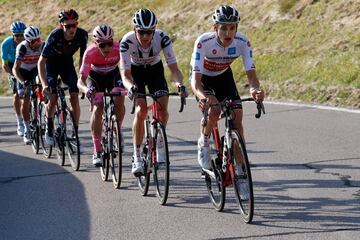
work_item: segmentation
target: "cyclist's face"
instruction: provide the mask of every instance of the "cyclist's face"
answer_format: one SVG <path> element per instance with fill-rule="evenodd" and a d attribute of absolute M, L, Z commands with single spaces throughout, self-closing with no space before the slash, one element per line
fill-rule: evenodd
<path fill-rule="evenodd" d="M 22 33 L 13 33 L 13 38 L 16 45 L 17 45 L 22 41 L 24 40 L 24 34 Z"/>
<path fill-rule="evenodd" d="M 149 30 L 135 29 L 136 35 L 137 38 L 142 46 L 146 48 L 150 46 L 153 37 L 154 31 L 155 30 Z"/>
<path fill-rule="evenodd" d="M 236 34 L 237 28 L 237 24 L 233 23 L 235 24 L 215 24 L 214 26 L 215 30 L 217 33 L 218 38 L 222 46 L 226 47 L 230 45 L 232 42 Z"/>
<path fill-rule="evenodd" d="M 37 39 L 33 39 L 35 40 L 30 41 L 30 45 L 32 49 L 38 50 L 40 48 L 41 44 L 41 39 L 39 38 Z"/>
<path fill-rule="evenodd" d="M 112 52 L 113 46 L 113 40 L 105 42 L 99 42 L 95 41 L 95 43 L 100 51 L 102 55 L 106 57 L 107 56 Z"/>
<path fill-rule="evenodd" d="M 72 19 L 70 20 L 64 20 L 61 24 L 63 30 L 66 38 L 69 39 L 70 39 L 74 38 L 76 33 L 78 22 L 76 20 Z"/>

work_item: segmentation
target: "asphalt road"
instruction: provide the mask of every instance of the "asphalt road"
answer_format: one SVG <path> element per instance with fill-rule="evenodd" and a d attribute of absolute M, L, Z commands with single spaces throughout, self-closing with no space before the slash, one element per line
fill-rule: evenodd
<path fill-rule="evenodd" d="M 359 239 L 360 227 L 360 113 L 316 109 L 310 106 L 299 106 L 266 104 L 267 113 L 259 120 L 254 118 L 255 106 L 250 103 L 244 104 L 244 125 L 249 155 L 252 165 L 255 199 L 255 213 L 252 225 L 243 223 L 238 212 L 232 189 L 228 189 L 224 212 L 219 213 L 213 208 L 209 200 L 196 158 L 196 144 L 200 115 L 194 100 L 189 100 L 183 114 L 177 112 L 179 104 L 178 99 L 171 99 L 170 118 L 167 131 L 170 148 L 171 170 L 171 184 L 169 198 L 165 207 L 157 203 L 154 186 L 150 187 L 149 196 L 143 198 L 138 191 L 135 179 L 131 174 L 131 122 L 133 117 L 127 104 L 127 112 L 123 130 L 125 137 L 124 174 L 122 186 L 119 190 L 114 189 L 111 182 L 102 182 L 99 171 L 91 165 L 91 143 L 88 104 L 83 100 L 80 130 L 81 141 L 85 147 L 80 171 L 74 173 L 69 166 L 60 167 L 55 158 L 45 159 L 41 154 L 34 155 L 30 146 L 25 146 L 20 138 L 15 135 L 16 125 L 10 99 L 0 98 L 0 239 L 172 239 Z"/>

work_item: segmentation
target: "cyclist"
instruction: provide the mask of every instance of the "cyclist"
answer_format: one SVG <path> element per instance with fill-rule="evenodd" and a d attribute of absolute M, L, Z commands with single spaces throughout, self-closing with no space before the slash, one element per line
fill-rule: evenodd
<path fill-rule="evenodd" d="M 191 83 L 192 89 L 194 93 L 199 101 L 199 108 L 203 111 L 209 108 L 209 104 L 215 104 L 225 99 L 238 100 L 240 99 L 230 66 L 234 60 L 240 57 L 242 58 L 244 66 L 250 87 L 250 93 L 253 98 L 258 100 L 264 98 L 264 93 L 260 88 L 260 83 L 256 75 L 252 49 L 249 41 L 247 37 L 237 31 L 237 29 L 240 18 L 238 11 L 233 7 L 226 5 L 221 5 L 214 13 L 212 17 L 214 22 L 214 31 L 205 33 L 198 37 L 195 43 L 191 63 L 192 70 Z M 210 169 L 209 160 L 210 156 L 209 137 L 212 129 L 218 120 L 221 110 L 219 107 L 211 107 L 209 110 L 209 117 L 207 125 L 201 128 L 200 138 L 198 140 L 198 160 L 201 167 L 205 169 Z M 242 107 L 233 110 L 235 127 L 243 137 L 243 131 L 242 120 L 243 114 Z"/>
<path fill-rule="evenodd" d="M 13 94 L 13 108 L 16 114 L 17 124 L 17 133 L 20 137 L 24 135 L 24 128 L 23 121 L 21 113 L 21 104 L 19 96 L 17 92 L 17 86 L 16 79 L 12 73 L 12 68 L 15 61 L 16 46 L 22 41 L 24 40 L 24 31 L 26 27 L 25 23 L 21 21 L 16 21 L 11 24 L 10 29 L 12 35 L 6 38 L 1 44 L 1 51 L 2 67 L 5 72 L 8 73 L 8 82 L 11 90 Z"/>
<path fill-rule="evenodd" d="M 47 121 L 45 136 L 46 143 L 50 145 L 54 144 L 53 131 L 53 119 L 56 108 L 57 99 L 56 90 L 58 84 L 58 76 L 60 75 L 63 82 L 69 86 L 70 100 L 72 110 L 75 120 L 75 128 L 76 132 L 78 129 L 80 114 L 80 109 L 78 95 L 79 90 L 77 87 L 77 75 L 73 61 L 73 56 L 80 47 L 80 52 L 79 67 L 81 64 L 83 55 L 86 48 L 88 36 L 87 32 L 83 29 L 78 27 L 78 15 L 76 11 L 72 9 L 62 10 L 59 15 L 60 26 L 51 32 L 47 39 L 38 63 L 39 75 L 43 88 L 43 95 L 49 98 L 46 111 Z M 80 152 L 82 152 L 82 147 L 80 144 Z"/>
<path fill-rule="evenodd" d="M 90 121 L 94 150 L 92 161 L 95 166 L 100 166 L 102 162 L 101 159 L 102 148 L 101 143 L 103 105 L 103 94 L 106 89 L 112 92 L 121 92 L 123 87 L 118 65 L 120 58 L 120 46 L 119 42 L 113 40 L 114 31 L 109 25 L 101 25 L 94 28 L 93 33 L 93 38 L 94 42 L 87 48 L 84 54 L 83 61 L 80 70 L 80 77 L 78 81 L 78 86 L 81 91 L 84 92 L 94 108 L 92 110 L 92 115 Z M 115 105 L 115 109 L 119 126 L 121 127 L 125 112 L 124 100 L 124 96 L 114 97 Z"/>
<path fill-rule="evenodd" d="M 134 30 L 126 34 L 121 41 L 121 54 L 120 64 L 121 74 L 124 85 L 128 90 L 128 95 L 130 99 L 135 98 L 136 110 L 135 117 L 133 123 L 133 127 L 134 161 L 132 169 L 133 174 L 138 175 L 143 172 L 143 161 L 140 155 L 140 151 L 144 133 L 144 121 L 147 115 L 147 107 L 146 98 L 136 98 L 137 93 L 145 93 L 145 86 L 147 86 L 150 93 L 154 94 L 160 97 L 158 100 L 161 106 L 159 119 L 165 127 L 168 120 L 168 113 L 167 109 L 168 103 L 168 87 L 164 75 L 164 70 L 160 55 L 160 52 L 163 51 L 164 56 L 171 73 L 172 78 L 179 90 L 182 90 L 180 94 L 186 96 L 186 88 L 182 85 L 183 77 L 178 67 L 171 40 L 166 33 L 156 28 L 157 22 L 155 14 L 150 9 L 140 9 L 134 13 L 132 21 L 134 26 Z"/>
<path fill-rule="evenodd" d="M 22 103 L 21 112 L 23 117 L 25 129 L 23 139 L 26 144 L 31 143 L 30 118 L 30 88 L 27 88 L 28 85 L 35 83 L 35 79 L 38 74 L 37 63 L 41 53 L 41 48 L 42 42 L 40 36 L 40 32 L 39 28 L 32 26 L 28 26 L 25 30 L 24 34 L 25 40 L 20 43 L 16 48 L 16 57 L 14 65 L 12 71 L 17 80 L 17 89 L 19 97 L 23 100 Z"/>

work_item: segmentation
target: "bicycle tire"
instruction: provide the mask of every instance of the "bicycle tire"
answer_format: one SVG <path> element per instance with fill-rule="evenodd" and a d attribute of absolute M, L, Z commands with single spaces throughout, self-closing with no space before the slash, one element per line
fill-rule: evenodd
<path fill-rule="evenodd" d="M 224 185 L 223 179 L 223 175 L 222 171 L 220 167 L 216 165 L 215 160 L 211 160 L 211 165 L 213 170 L 214 176 L 211 176 L 205 172 L 205 180 L 208 193 L 213 206 L 216 210 L 220 212 L 224 209 L 225 203 L 226 189 Z"/>
<path fill-rule="evenodd" d="M 110 126 L 109 150 L 110 154 L 110 162 L 112 173 L 112 179 L 113 185 L 116 189 L 120 188 L 122 176 L 122 149 L 120 145 L 121 143 L 121 137 L 119 124 L 115 115 L 113 115 L 111 119 Z"/>
<path fill-rule="evenodd" d="M 66 152 L 70 161 L 70 163 L 74 171 L 78 171 L 80 167 L 80 144 L 77 130 L 75 127 L 75 120 L 73 115 L 70 109 L 66 109 L 66 128 L 65 126 L 66 133 L 64 137 L 65 137 L 65 142 Z"/>
<path fill-rule="evenodd" d="M 253 218 L 254 210 L 254 203 L 253 186 L 251 174 L 250 166 L 245 145 L 240 135 L 236 130 L 231 130 L 231 143 L 232 145 L 230 154 L 231 158 L 231 163 L 232 167 L 230 167 L 232 181 L 237 202 L 238 202 L 242 219 L 247 223 L 251 223 Z M 248 197 L 241 197 L 241 193 L 242 195 Z M 240 187 L 241 182 L 243 187 Z M 241 161 L 243 163 L 237 163 Z M 236 168 L 239 171 L 235 171 Z M 243 156 L 241 160 L 241 155 Z M 240 159 L 237 161 L 238 157 Z"/>
<path fill-rule="evenodd" d="M 40 140 L 39 131 L 40 133 L 39 124 L 39 107 L 37 103 L 37 99 L 35 98 L 36 99 L 31 99 L 31 107 L 30 114 L 31 112 L 30 118 L 31 116 L 30 123 L 31 134 L 32 140 L 31 145 L 34 153 L 37 154 L 39 153 L 40 147 Z"/>
<path fill-rule="evenodd" d="M 108 180 L 109 172 L 109 156 L 108 139 L 109 139 L 108 132 L 109 131 L 108 129 L 104 127 L 103 136 L 101 140 L 102 148 L 103 146 L 102 160 L 102 164 L 100 167 L 100 172 L 102 181 L 106 181 Z M 105 122 L 104 123 L 105 125 Z"/>
<path fill-rule="evenodd" d="M 60 122 L 62 121 L 60 116 L 61 112 L 58 111 L 55 113 L 56 119 L 54 122 L 54 135 L 55 143 L 56 155 L 60 165 L 63 166 L 65 165 L 65 147 L 64 134 L 61 128 Z"/>
<path fill-rule="evenodd" d="M 46 109 L 46 105 L 44 102 L 40 102 L 39 105 L 39 123 L 40 131 L 39 133 L 41 146 L 43 151 L 43 155 L 47 158 L 50 158 L 52 154 L 52 150 L 53 146 L 51 145 L 47 145 L 45 141 L 46 122 L 46 114 L 45 116 Z"/>
<path fill-rule="evenodd" d="M 169 164 L 170 164 L 169 159 L 168 145 L 166 133 L 164 126 L 159 122 L 155 135 L 156 142 L 155 147 L 156 151 L 154 155 L 156 155 L 156 160 L 154 164 L 154 168 L 153 174 L 156 191 L 158 202 L 163 206 L 166 202 L 168 197 L 169 189 L 169 177 L 170 179 Z M 158 161 L 158 156 L 162 156 L 160 157 L 164 161 Z M 161 144 L 161 140 L 163 141 Z"/>
<path fill-rule="evenodd" d="M 146 196 L 148 192 L 150 181 L 150 177 L 152 161 L 152 156 L 151 143 L 152 145 L 151 135 L 149 127 L 149 119 L 147 118 L 145 122 L 144 120 L 145 127 L 146 139 L 145 144 L 143 148 L 142 155 L 144 162 L 144 175 L 137 177 L 137 181 L 139 189 L 140 192 L 142 196 Z"/>

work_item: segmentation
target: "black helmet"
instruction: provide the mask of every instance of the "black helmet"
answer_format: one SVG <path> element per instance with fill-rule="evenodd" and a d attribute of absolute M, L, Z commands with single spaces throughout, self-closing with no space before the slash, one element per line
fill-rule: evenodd
<path fill-rule="evenodd" d="M 78 20 L 78 16 L 77 12 L 73 9 L 69 9 L 65 10 L 65 9 L 61 11 L 58 17 L 59 17 L 59 21 L 60 23 L 65 21 L 66 20 L 72 20 L 70 19 Z"/>
<path fill-rule="evenodd" d="M 147 9 L 140 9 L 134 14 L 133 19 L 133 23 L 135 27 L 135 28 L 146 29 L 155 29 L 157 22 L 156 16 L 155 15 L 151 10 Z"/>
<path fill-rule="evenodd" d="M 222 5 L 217 9 L 216 9 L 213 15 L 213 19 L 214 23 L 227 24 L 237 23 L 240 21 L 240 17 L 238 12 L 235 8 L 228 5 Z"/>

